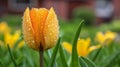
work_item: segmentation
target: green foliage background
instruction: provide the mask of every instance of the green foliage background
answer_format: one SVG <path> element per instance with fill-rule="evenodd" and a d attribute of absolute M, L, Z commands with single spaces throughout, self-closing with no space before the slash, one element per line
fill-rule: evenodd
<path fill-rule="evenodd" d="M 92 44 L 96 44 L 96 41 L 95 43 L 94 38 L 97 32 L 100 31 L 105 32 L 103 31 L 111 30 L 119 33 L 120 31 L 120 25 L 119 27 L 120 21 L 116 20 L 112 21 L 114 23 L 106 24 L 102 24 L 102 25 L 98 27 L 89 25 L 87 26 L 85 26 L 83 25 L 81 33 L 78 32 L 80 32 L 81 27 L 79 30 L 78 28 L 80 24 L 81 20 L 75 20 L 66 21 L 60 20 L 60 32 L 61 42 L 60 40 L 59 45 L 57 45 L 53 48 L 49 50 L 45 51 L 44 56 L 44 62 L 45 60 L 44 66 L 46 67 L 50 66 L 57 67 L 66 67 L 73 66 L 77 63 L 70 63 L 73 62 L 78 61 L 78 67 L 80 66 L 83 67 L 119 67 L 120 65 L 120 43 L 119 41 L 115 42 L 111 42 L 113 43 L 109 46 L 106 46 L 100 49 L 99 54 L 98 51 L 99 49 L 92 52 L 92 54 L 91 52 L 87 58 L 83 57 L 78 57 L 75 50 L 77 48 L 75 47 L 74 46 L 73 53 L 72 55 L 71 55 L 65 51 L 61 45 L 62 42 L 65 41 L 72 43 L 74 42 L 72 41 L 78 39 L 76 38 L 75 39 L 73 35 L 77 34 L 76 37 L 78 37 L 80 33 L 80 39 L 81 38 L 83 38 L 90 37 L 92 40 Z M 16 48 L 10 49 L 12 54 L 14 58 L 14 59 L 19 67 L 39 67 L 39 55 L 37 51 L 33 50 L 30 48 L 26 46 L 26 44 L 21 48 Z M 7 47 L 0 46 L 0 67 L 14 67 L 14 65 L 12 59 L 10 55 Z M 21 29 L 22 20 L 21 16 L 11 15 L 7 16 L 6 16 L 0 19 L 0 21 L 7 21 L 9 26 L 13 29 L 13 31 L 17 29 Z M 96 55 L 97 53 L 97 57 L 94 61 L 93 59 Z M 1 34 L 0 37 L 1 40 L 3 38 Z M 78 29 L 78 30 L 76 33 L 77 29 Z M 20 36 L 23 37 L 23 35 Z M 76 43 L 72 44 L 75 45 L 75 44 Z M 51 61 L 52 59 L 52 63 Z M 55 52 L 56 51 L 58 52 Z"/>

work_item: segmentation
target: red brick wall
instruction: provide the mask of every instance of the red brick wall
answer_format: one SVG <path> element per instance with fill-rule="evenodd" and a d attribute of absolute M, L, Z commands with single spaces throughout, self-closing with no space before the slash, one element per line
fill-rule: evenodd
<path fill-rule="evenodd" d="M 0 16 L 5 15 L 3 14 L 8 13 L 8 8 L 7 5 L 8 7 L 7 0 L 0 0 Z"/>
<path fill-rule="evenodd" d="M 114 11 L 115 9 L 114 15 L 115 19 L 120 19 L 120 0 L 113 0 L 114 6 Z"/>
<path fill-rule="evenodd" d="M 72 17 L 72 10 L 77 7 L 80 6 L 92 6 L 90 5 L 94 3 L 90 3 L 93 1 L 86 1 L 82 2 L 80 1 L 76 1 L 62 0 L 44 0 L 42 3 L 43 7 L 50 8 L 50 7 L 54 7 L 55 10 L 59 17 L 63 19 L 67 19 Z M 40 4 L 40 3 L 39 2 L 39 4 Z"/>
<path fill-rule="evenodd" d="M 66 1 L 61 1 L 63 0 L 57 1 L 50 0 L 47 0 L 43 1 L 43 2 L 42 6 L 49 9 L 51 7 L 53 7 L 59 17 L 63 19 L 67 19 L 68 15 L 68 2 Z"/>

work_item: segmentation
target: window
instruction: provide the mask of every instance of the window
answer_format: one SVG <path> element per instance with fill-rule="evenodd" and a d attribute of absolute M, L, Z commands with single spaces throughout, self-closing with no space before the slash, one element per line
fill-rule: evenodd
<path fill-rule="evenodd" d="M 23 12 L 24 11 L 26 7 L 38 7 L 38 0 L 8 0 L 8 5 L 9 11 L 16 12 Z"/>

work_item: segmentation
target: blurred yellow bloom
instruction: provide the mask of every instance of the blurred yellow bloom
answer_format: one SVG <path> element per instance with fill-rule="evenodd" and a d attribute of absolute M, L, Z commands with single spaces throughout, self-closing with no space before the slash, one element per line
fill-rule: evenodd
<path fill-rule="evenodd" d="M 100 32 L 98 32 L 95 38 L 95 40 L 99 42 L 100 44 L 104 44 L 104 43 L 108 45 L 114 40 L 117 35 L 115 32 L 108 31 L 104 33 Z"/>
<path fill-rule="evenodd" d="M 78 40 L 77 45 L 77 51 L 79 56 L 86 56 L 92 51 L 96 49 L 100 48 L 100 45 L 94 46 L 90 46 L 91 39 L 89 38 L 85 39 L 87 40 L 83 39 Z M 65 49 L 66 50 L 70 53 L 72 53 L 72 45 L 70 43 L 64 42 L 63 41 L 62 45 Z"/>
<path fill-rule="evenodd" d="M 21 35 L 21 31 L 18 30 L 17 32 L 16 30 L 14 34 L 12 34 L 9 32 L 10 33 L 5 33 L 4 36 L 4 40 L 6 45 L 9 44 L 10 48 L 13 48 L 16 42 L 17 42 Z M 19 48 L 23 46 L 24 45 L 24 41 L 21 41 L 18 45 Z"/>
<path fill-rule="evenodd" d="M 48 49 L 52 47 L 56 44 L 57 40 L 58 40 L 59 30 L 58 20 L 53 8 L 50 8 L 50 10 L 45 9 L 47 8 L 42 8 L 36 9 L 38 8 L 32 8 L 30 11 L 29 8 L 27 8 L 24 13 L 23 19 L 23 23 L 22 27 L 23 25 L 23 30 L 24 38 L 28 46 L 36 50 L 44 50 Z"/>
<path fill-rule="evenodd" d="M 25 43 L 23 39 L 18 45 L 19 48 L 23 47 Z"/>
<path fill-rule="evenodd" d="M 0 33 L 3 33 L 11 31 L 10 30 L 10 29 L 7 24 L 6 22 L 0 22 Z"/>

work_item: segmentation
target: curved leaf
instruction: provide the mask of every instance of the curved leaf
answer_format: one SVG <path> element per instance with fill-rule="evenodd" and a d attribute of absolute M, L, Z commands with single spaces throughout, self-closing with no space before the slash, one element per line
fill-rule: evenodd
<path fill-rule="evenodd" d="M 87 63 L 80 57 L 79 58 L 79 62 L 81 66 L 82 67 L 88 67 Z"/>
<path fill-rule="evenodd" d="M 72 67 L 78 67 L 79 63 L 78 64 L 78 60 L 77 47 L 77 43 L 81 30 L 83 23 L 83 22 L 82 20 L 78 28 L 74 37 L 73 42 L 72 53 L 71 66 Z"/>
<path fill-rule="evenodd" d="M 67 63 L 65 59 L 64 53 L 61 45 L 60 46 L 59 51 L 62 62 L 61 62 L 63 65 L 63 67 L 68 67 Z"/>
<path fill-rule="evenodd" d="M 88 58 L 82 57 L 81 58 L 87 63 L 88 67 L 96 67 L 94 63 L 90 60 Z"/>
<path fill-rule="evenodd" d="M 61 39 L 60 37 L 59 39 L 56 46 L 55 47 L 53 51 L 53 53 L 50 60 L 51 60 L 50 63 L 49 67 L 53 67 L 54 66 L 54 62 L 57 54 L 58 49 L 60 45 L 60 41 Z"/>

